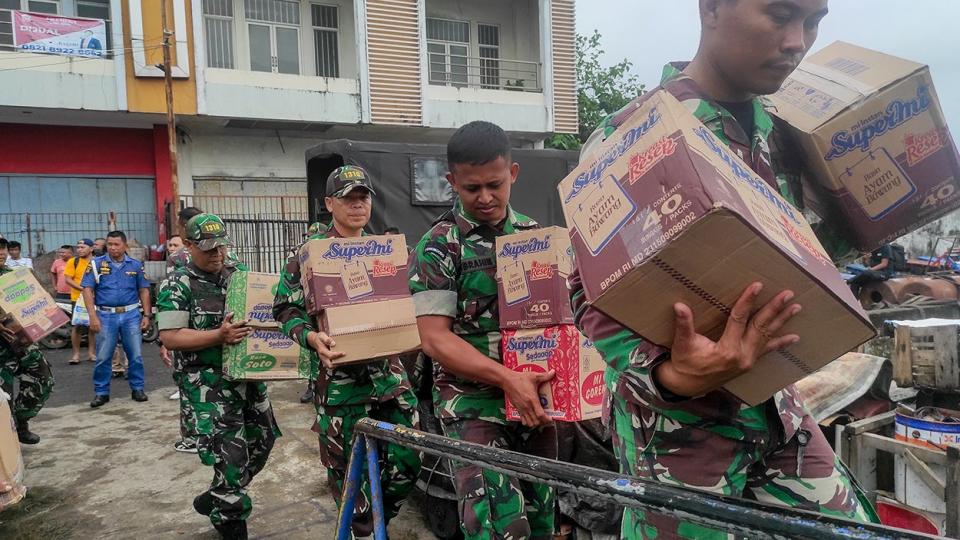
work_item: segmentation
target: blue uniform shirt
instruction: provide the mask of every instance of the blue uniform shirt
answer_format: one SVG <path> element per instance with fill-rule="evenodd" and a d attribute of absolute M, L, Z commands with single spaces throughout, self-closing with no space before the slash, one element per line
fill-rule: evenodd
<path fill-rule="evenodd" d="M 91 287 L 95 294 L 95 302 L 98 307 L 116 307 L 127 306 L 139 303 L 139 288 L 149 288 L 150 284 L 144 273 L 144 268 L 142 263 L 125 255 L 123 261 L 119 263 L 112 260 L 108 254 L 93 259 L 88 266 L 81 281 L 81 287 Z M 99 284 L 94 278 L 94 267 L 99 275 Z"/>

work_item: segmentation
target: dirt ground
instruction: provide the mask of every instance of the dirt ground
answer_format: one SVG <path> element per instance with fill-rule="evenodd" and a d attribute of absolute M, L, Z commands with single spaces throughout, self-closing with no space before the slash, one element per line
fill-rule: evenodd
<path fill-rule="evenodd" d="M 133 402 L 123 384 L 109 403 L 97 411 L 80 402 L 46 407 L 30 427 L 44 438 L 39 445 L 24 448 L 28 497 L 16 507 L 0 513 L 0 537 L 6 540 L 80 538 L 183 538 L 218 539 L 207 518 L 193 512 L 191 502 L 210 482 L 213 469 L 201 465 L 196 455 L 175 452 L 172 445 L 178 438 L 178 402 L 166 399 L 173 390 L 172 384 L 147 391 L 151 401 L 144 403 Z M 255 508 L 248 522 L 251 538 L 314 539 L 334 539 L 336 527 L 336 509 L 326 487 L 325 474 L 319 462 L 316 437 L 310 430 L 313 408 L 297 401 L 300 382 L 270 383 L 271 396 L 283 435 L 276 445 L 264 470 L 253 480 L 249 491 Z M 423 540 L 435 538 L 425 527 L 415 497 L 390 526 L 389 535 L 393 540 Z"/>

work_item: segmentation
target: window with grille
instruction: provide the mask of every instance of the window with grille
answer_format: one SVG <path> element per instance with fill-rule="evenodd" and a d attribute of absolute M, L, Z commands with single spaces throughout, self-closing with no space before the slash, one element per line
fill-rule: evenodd
<path fill-rule="evenodd" d="M 500 71 L 500 53 L 499 49 L 500 45 L 500 28 L 496 25 L 478 24 L 478 38 L 480 65 L 480 83 L 482 88 L 501 88 Z M 518 86 L 515 81 L 512 85 L 509 81 L 505 84 L 509 86 Z"/>
<path fill-rule="evenodd" d="M 338 7 L 316 4 L 311 4 L 311 21 L 314 35 L 316 75 L 323 77 L 339 77 L 339 30 Z"/>
<path fill-rule="evenodd" d="M 112 48 L 112 25 L 111 21 L 109 0 L 78 0 L 77 5 L 77 16 L 85 18 L 99 19 L 105 21 L 106 39 L 104 56 L 109 57 L 113 55 L 109 52 Z"/>
<path fill-rule="evenodd" d="M 0 50 L 13 50 L 13 34 L 12 11 L 26 11 L 38 13 L 53 14 L 60 14 L 60 5 L 59 0 L 0 0 Z"/>
<path fill-rule="evenodd" d="M 299 34 L 301 21 L 298 1 L 282 0 L 245 0 L 245 14 L 247 21 L 250 55 L 250 70 L 256 71 L 291 74 L 300 74 L 300 55 Z"/>
<path fill-rule="evenodd" d="M 202 3 L 207 66 L 213 68 L 234 69 L 233 18 L 233 0 L 203 0 Z"/>
<path fill-rule="evenodd" d="M 429 63 L 429 79 L 431 84 L 435 84 L 455 86 L 466 86 L 468 82 L 468 54 L 470 39 L 470 26 L 468 22 L 442 19 L 427 18 L 426 22 Z"/>

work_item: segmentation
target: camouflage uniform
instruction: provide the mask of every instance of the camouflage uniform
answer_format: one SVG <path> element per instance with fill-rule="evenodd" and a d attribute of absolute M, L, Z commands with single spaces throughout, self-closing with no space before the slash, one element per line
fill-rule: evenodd
<path fill-rule="evenodd" d="M 16 396 L 11 403 L 11 410 L 16 420 L 21 421 L 29 420 L 37 415 L 49 397 L 55 382 L 50 365 L 36 345 L 31 345 L 20 355 L 0 340 L 0 386 L 9 396 L 14 396 L 13 388 L 15 379 L 19 379 L 19 388 Z M 13 271 L 5 265 L 0 267 L 0 276 Z"/>
<path fill-rule="evenodd" d="M 791 384 L 760 405 L 750 407 L 722 389 L 690 400 L 671 396 L 656 385 L 652 377 L 653 368 L 668 357 L 669 352 L 647 342 L 587 303 L 579 274 L 576 270 L 570 278 L 572 302 L 578 328 L 594 341 L 608 365 L 604 378 L 611 398 L 610 411 L 614 428 L 614 447 L 623 473 L 681 486 L 694 487 L 729 496 L 746 497 L 764 502 L 863 521 L 878 521 L 872 507 L 843 464 L 837 459 L 813 418 L 806 412 L 797 389 Z M 735 118 L 721 106 L 707 99 L 694 81 L 670 65 L 666 68 L 663 85 L 772 186 L 796 205 L 796 179 L 786 174 L 775 175 L 768 144 L 774 126 L 760 99 L 754 100 L 754 133 L 748 138 Z M 624 513 L 621 538 L 727 538 L 727 532 L 701 527 L 667 516 L 627 508 Z M 642 96 L 605 121 L 584 147 L 584 157 L 594 151 L 595 143 L 607 137 L 644 101 Z"/>
<path fill-rule="evenodd" d="M 179 418 L 181 439 L 186 442 L 196 442 L 199 436 L 196 430 L 195 412 L 185 389 L 187 378 L 183 369 L 182 354 L 178 351 L 171 351 L 170 353 L 173 359 L 174 369 L 172 377 L 179 391 Z M 191 260 L 188 248 L 182 248 L 168 256 L 167 263 L 168 275 L 177 269 L 186 267 Z M 233 251 L 229 249 L 225 266 L 239 270 L 247 270 L 246 266 L 237 259 Z"/>
<path fill-rule="evenodd" d="M 496 280 L 495 237 L 539 227 L 535 221 L 508 208 L 508 218 L 497 227 L 480 223 L 467 214 L 457 200 L 452 211 L 440 218 L 419 242 L 410 258 L 409 282 L 418 316 L 437 315 L 453 318 L 452 331 L 488 358 L 501 362 L 499 312 Z M 554 490 L 548 486 L 521 481 L 470 464 L 455 462 L 456 488 L 460 508 L 461 524 L 467 539 L 520 538 L 550 538 L 554 531 Z M 447 437 L 490 446 L 515 450 L 555 460 L 557 453 L 556 427 L 552 424 L 534 429 L 506 420 L 504 392 L 499 388 L 461 378 L 444 370 L 439 362 L 434 362 L 434 405 Z"/>
<path fill-rule="evenodd" d="M 265 464 L 276 440 L 281 434 L 276 422 L 264 382 L 227 381 L 222 374 L 222 346 L 216 346 L 198 351 L 181 352 L 178 359 L 181 389 L 194 412 L 198 437 L 198 453 L 202 463 L 213 466 L 214 477 L 208 493 L 212 496 L 213 509 L 209 517 L 214 525 L 246 519 L 252 510 L 252 504 L 245 488 Z M 160 331 L 187 328 L 197 330 L 215 330 L 222 325 L 227 284 L 235 268 L 225 267 L 217 276 L 204 272 L 191 263 L 172 271 L 160 286 L 157 303 L 158 309 L 157 321 Z M 194 222 L 192 218 L 187 227 L 188 235 Z M 210 216 L 203 213 L 194 219 Z"/>
<path fill-rule="evenodd" d="M 328 484 L 339 509 L 355 423 L 362 418 L 368 417 L 412 428 L 418 424 L 417 401 L 399 357 L 395 357 L 327 370 L 319 366 L 319 358 L 313 355 L 315 422 L 312 429 L 318 434 L 321 462 L 326 467 Z M 281 330 L 305 348 L 309 348 L 306 335 L 317 329 L 306 311 L 299 258 L 295 254 L 288 259 L 280 280 L 273 311 L 274 317 L 281 325 Z M 381 445 L 381 478 L 385 516 L 388 521 L 398 514 L 402 504 L 413 487 L 420 468 L 420 455 L 407 447 L 391 444 Z M 373 518 L 371 510 L 369 484 L 365 481 L 355 508 L 353 524 L 354 534 L 359 537 L 372 535 L 373 531 Z M 314 225 L 308 240 L 341 237 L 335 228 Z"/>

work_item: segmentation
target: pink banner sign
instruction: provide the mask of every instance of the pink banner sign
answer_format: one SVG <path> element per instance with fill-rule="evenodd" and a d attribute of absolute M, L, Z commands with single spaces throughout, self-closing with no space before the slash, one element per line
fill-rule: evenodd
<path fill-rule="evenodd" d="M 13 11 L 13 28 L 14 46 L 23 51 L 71 56 L 92 57 L 104 57 L 106 50 L 106 23 L 100 19 L 70 18 L 53 15 Z"/>

